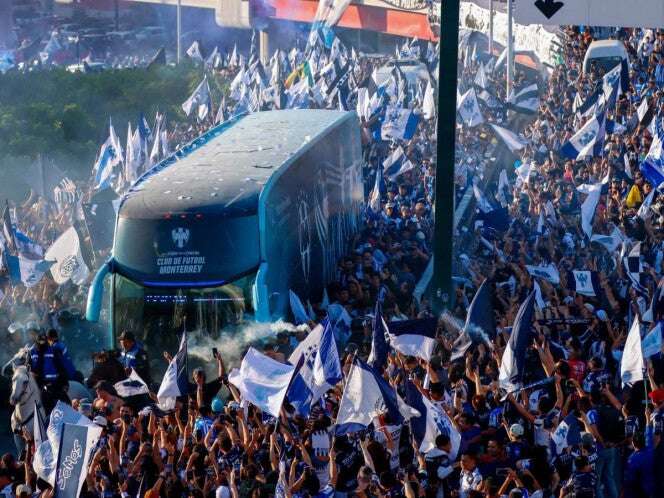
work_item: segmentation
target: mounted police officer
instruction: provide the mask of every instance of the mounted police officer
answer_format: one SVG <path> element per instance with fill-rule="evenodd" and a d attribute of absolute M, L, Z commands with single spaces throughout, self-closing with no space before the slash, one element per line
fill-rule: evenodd
<path fill-rule="evenodd" d="M 141 378 L 149 385 L 151 381 L 149 369 L 148 355 L 140 343 L 136 341 L 134 334 L 130 331 L 125 331 L 120 335 L 119 340 L 121 347 L 120 357 L 119 359 L 125 369 L 128 376 L 133 368 Z"/>
<path fill-rule="evenodd" d="M 60 349 L 48 344 L 46 335 L 42 333 L 37 338 L 36 343 L 29 349 L 29 355 L 31 370 L 36 380 L 42 391 L 42 403 L 47 414 L 49 414 L 58 400 L 68 403 L 70 402 L 67 392 L 69 378 L 63 357 Z"/>

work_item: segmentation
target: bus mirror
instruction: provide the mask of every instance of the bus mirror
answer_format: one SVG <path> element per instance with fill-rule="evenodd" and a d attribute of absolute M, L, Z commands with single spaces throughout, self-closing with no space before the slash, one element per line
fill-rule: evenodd
<path fill-rule="evenodd" d="M 111 273 L 111 261 L 109 260 L 100 267 L 92 281 L 88 293 L 86 312 L 86 320 L 90 322 L 98 322 L 102 305 L 104 280 L 107 275 Z"/>

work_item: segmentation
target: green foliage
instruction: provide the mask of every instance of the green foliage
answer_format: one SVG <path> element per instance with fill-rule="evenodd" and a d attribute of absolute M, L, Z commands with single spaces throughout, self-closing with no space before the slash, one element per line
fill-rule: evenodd
<path fill-rule="evenodd" d="M 109 117 L 124 144 L 127 124 L 130 120 L 134 129 L 140 112 L 144 112 L 151 125 L 157 111 L 164 113 L 170 128 L 174 123 L 186 120 L 181 105 L 199 83 L 203 75 L 203 69 L 188 62 L 179 66 L 159 66 L 149 69 L 134 69 L 112 70 L 93 74 L 70 73 L 62 69 L 29 73 L 10 72 L 0 76 L 0 176 L 15 176 L 40 154 L 52 159 L 73 178 L 87 178 L 101 144 L 107 138 Z M 215 106 L 227 84 L 209 76 Z"/>

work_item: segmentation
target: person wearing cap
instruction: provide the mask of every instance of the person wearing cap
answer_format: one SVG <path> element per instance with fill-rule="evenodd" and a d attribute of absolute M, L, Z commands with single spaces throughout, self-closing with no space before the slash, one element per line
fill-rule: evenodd
<path fill-rule="evenodd" d="M 647 433 L 650 439 L 649 446 L 658 447 L 662 441 L 662 436 L 664 433 L 664 388 L 659 388 L 650 392 L 648 395 L 655 409 L 651 409 L 649 404 L 646 411 L 647 419 Z"/>
<path fill-rule="evenodd" d="M 506 444 L 505 449 L 508 457 L 513 467 L 515 466 L 517 461 L 528 457 L 529 453 L 529 448 L 523 437 L 525 433 L 524 426 L 518 423 L 514 423 L 509 428 L 508 432 L 509 442 Z"/>
<path fill-rule="evenodd" d="M 438 490 L 442 489 L 443 496 L 449 496 L 451 489 L 449 478 L 456 468 L 450 457 L 451 448 L 452 448 L 450 437 L 446 434 L 439 434 L 435 440 L 435 447 L 428 451 L 424 456 L 424 470 L 426 470 L 427 478 L 429 484 L 432 488 L 432 493 L 438 494 Z"/>
<path fill-rule="evenodd" d="M 69 403 L 70 401 L 66 392 L 68 387 L 68 382 L 69 378 L 61 352 L 53 346 L 49 345 L 45 334 L 40 334 L 35 344 L 30 348 L 29 353 L 31 371 L 42 391 L 42 402 L 47 415 L 52 409 L 58 400 Z"/>
<path fill-rule="evenodd" d="M 126 374 L 130 376 L 131 369 L 135 370 L 140 377 L 149 385 L 151 380 L 148 357 L 147 353 L 139 342 L 135 338 L 133 332 L 129 331 L 123 331 L 119 338 L 121 349 L 119 359 L 125 369 Z"/>
<path fill-rule="evenodd" d="M 16 487 L 16 491 L 15 494 L 16 498 L 30 498 L 32 495 L 32 490 L 29 485 L 25 484 L 21 484 Z"/>

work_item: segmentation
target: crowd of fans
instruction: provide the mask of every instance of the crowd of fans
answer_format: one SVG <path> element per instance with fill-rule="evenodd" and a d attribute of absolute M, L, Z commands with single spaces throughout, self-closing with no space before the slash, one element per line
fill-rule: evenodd
<path fill-rule="evenodd" d="M 603 498 L 664 496 L 657 472 L 664 464 L 664 357 L 661 351 L 648 358 L 644 380 L 625 387 L 620 380 L 620 360 L 627 333 L 636 318 L 646 334 L 662 319 L 662 303 L 653 298 L 662 275 L 664 214 L 659 193 L 653 194 L 648 209 L 639 209 L 654 188 L 637 168 L 649 150 L 653 132 L 632 118 L 643 98 L 659 99 L 664 54 L 663 33 L 640 29 L 616 31 L 630 52 L 629 88 L 607 113 L 626 130 L 608 137 L 601 155 L 581 161 L 564 160 L 557 151 L 581 126 L 573 111 L 577 94 L 583 102 L 601 82 L 603 71 L 596 67 L 585 75 L 580 67 L 593 30 L 567 29 L 563 61 L 540 86 L 541 106 L 523 131 L 530 144 L 512 158 L 487 123 L 519 123 L 504 107 L 503 68 L 487 75 L 496 106 L 481 105 L 486 125 L 459 129 L 456 181 L 459 199 L 474 182 L 508 212 L 509 226 L 497 231 L 487 221 L 457 226 L 456 290 L 448 313 L 440 320 L 435 353 L 429 362 L 392 351 L 382 374 L 400 394 L 408 381 L 450 416 L 462 440 L 456 453 L 448 433 L 437 435 L 434 449 L 421 453 L 408 424 L 394 425 L 379 416 L 365 431 L 335 437 L 334 426 L 344 382 L 327 392 L 306 418 L 296 414 L 287 401 L 278 421 L 243 402 L 227 377 L 222 353 L 216 357 L 218 373 L 212 380 L 196 369 L 188 390 L 172 413 L 146 409 L 118 396 L 111 376 L 96 376 L 90 400 L 61 396 L 104 429 L 88 469 L 83 496 L 185 496 L 190 498 L 327 497 L 548 497 Z M 415 168 L 384 185 L 379 213 L 369 211 L 366 227 L 353 242 L 350 254 L 339 263 L 337 279 L 327 287 L 330 302 L 341 304 L 352 320 L 347 334 L 337 338 L 345 375 L 355 356 L 368 357 L 372 346 L 371 315 L 379 301 L 386 322 L 429 316 L 430 305 L 414 291 L 431 258 L 432 220 L 436 156 L 435 120 L 421 120 L 414 137 L 401 144 Z M 83 290 L 73 285 L 57 288 L 47 279 L 28 290 L 18 286 L 5 290 L 0 317 L 16 347 L 31 337 L 19 333 L 30 328 L 37 343 L 58 341 L 57 335 L 37 335 L 45 329 L 60 329 L 82 306 Z M 536 340 L 525 351 L 526 370 L 521 383 L 535 386 L 506 396 L 498 379 L 501 357 L 519 306 L 537 287 Z M 581 207 L 585 196 L 576 187 L 599 182 L 608 175 L 610 182 L 600 197 L 592 223 L 593 232 L 641 242 L 644 289 L 636 289 L 626 273 L 620 248 L 589 241 L 581 226 Z M 31 464 L 34 451 L 31 431 L 25 426 L 18 431 L 26 446 L 19 458 L 5 455 L 0 466 L 1 493 L 23 498 L 54 493 L 48 484 L 35 476 Z M 459 359 L 451 360 L 470 301 L 484 278 L 492 289 L 496 329 L 473 344 Z M 39 200 L 22 206 L 20 228 L 44 245 L 75 219 L 72 207 L 58 213 Z M 380 121 L 362 118 L 367 194 L 374 185 L 376 171 L 398 144 L 378 139 Z M 122 336 L 115 374 L 120 379 L 134 369 L 148 379 L 147 353 L 129 330 Z M 305 332 L 282 334 L 267 349 L 274 358 L 285 361 Z M 577 293 L 568 276 L 572 269 L 596 273 L 597 285 L 594 297 Z M 560 447 L 551 436 L 571 414 L 581 429 L 578 439 Z M 557 267 L 560 285 L 530 275 L 526 265 Z M 481 56 L 460 65 L 461 87 L 472 86 Z M 372 75 L 373 63 L 361 59 L 355 79 L 358 86 Z M 66 371 L 67 350 L 59 348 L 57 375 L 72 378 Z M 24 329 L 9 326 L 17 312 L 32 318 Z M 43 365 L 32 365 L 41 386 L 48 384 Z M 422 102 L 414 88 L 409 104 L 420 110 Z M 532 83 L 526 74 L 518 75 L 517 89 Z M 78 339 L 65 333 L 60 336 L 73 350 Z M 524 178 L 522 164 L 532 165 Z M 321 320 L 325 310 L 316 305 Z"/>

